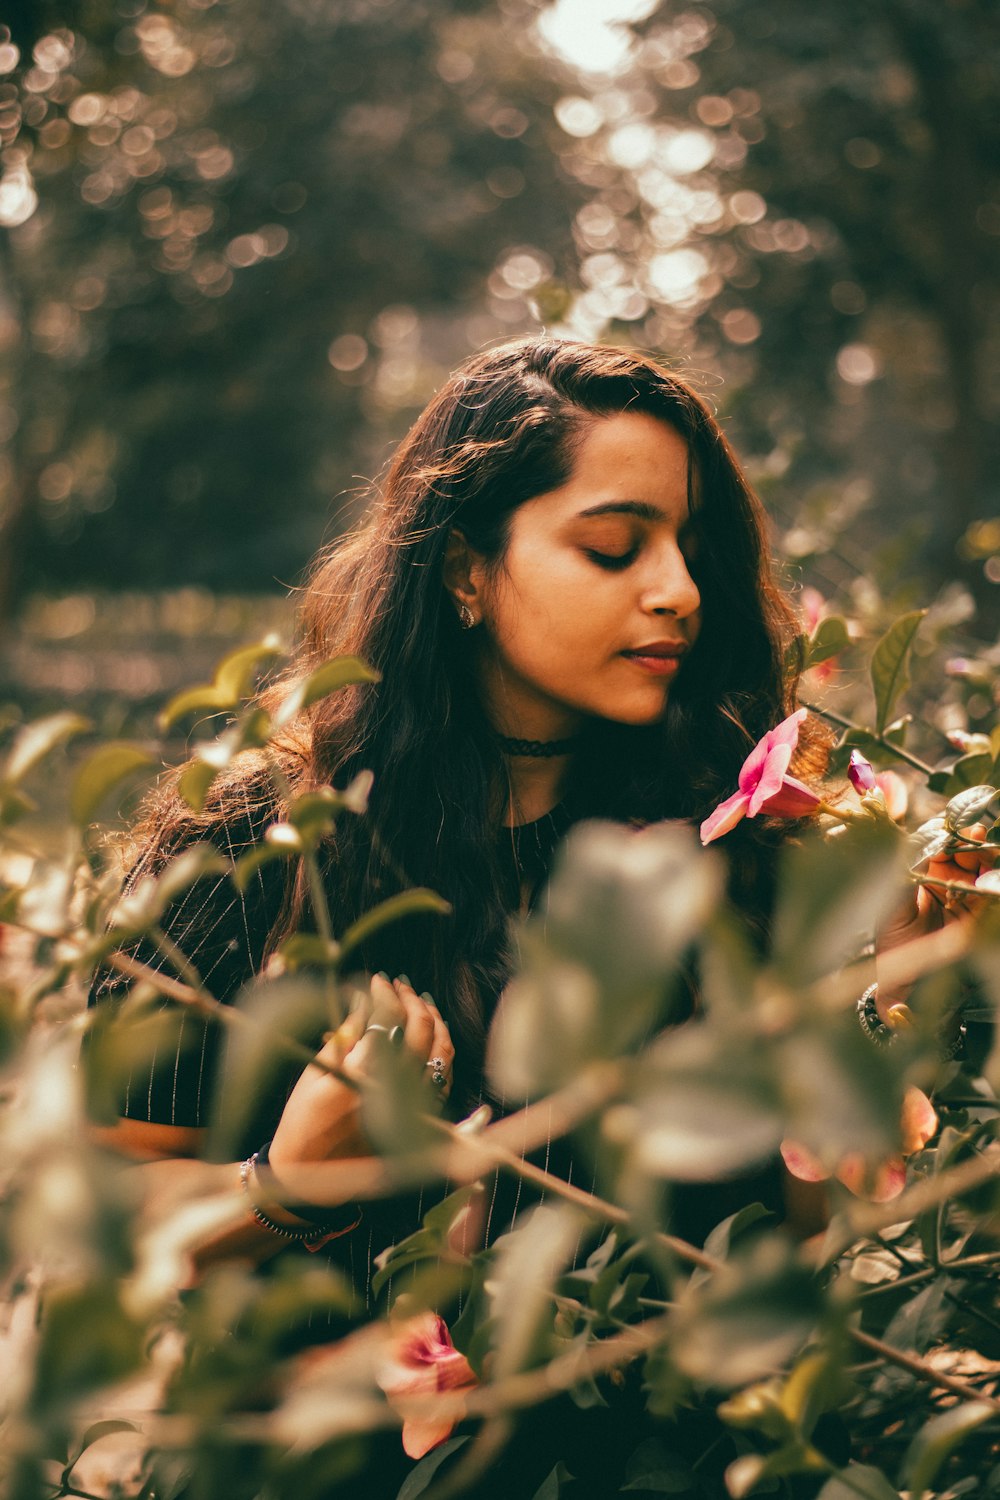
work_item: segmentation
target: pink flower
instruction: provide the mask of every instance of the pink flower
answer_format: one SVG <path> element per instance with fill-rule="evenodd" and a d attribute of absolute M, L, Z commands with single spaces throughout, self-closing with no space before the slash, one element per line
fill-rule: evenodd
<path fill-rule="evenodd" d="M 854 1194 L 878 1203 L 888 1201 L 899 1195 L 905 1185 L 905 1158 L 922 1149 L 935 1134 L 938 1126 L 938 1117 L 928 1097 L 920 1090 L 911 1086 L 905 1092 L 901 1114 L 900 1129 L 902 1152 L 877 1166 L 873 1177 L 863 1156 L 858 1153 L 851 1153 L 843 1157 L 832 1172 L 825 1169 L 820 1160 L 798 1143 L 786 1140 L 781 1143 L 780 1151 L 786 1167 L 791 1175 L 805 1182 L 823 1182 L 834 1176 Z"/>
<path fill-rule="evenodd" d="M 465 1414 L 465 1393 L 477 1383 L 476 1377 L 464 1355 L 454 1348 L 445 1320 L 427 1311 L 396 1326 L 393 1351 L 377 1377 L 378 1383 L 393 1407 L 403 1419 L 402 1444 L 408 1456 L 418 1459 L 445 1440 Z"/>
<path fill-rule="evenodd" d="M 809 635 L 813 635 L 827 611 L 827 601 L 818 590 L 807 585 L 801 592 L 800 603 L 803 622 Z M 833 656 L 819 663 L 809 669 L 811 678 L 818 683 L 826 682 L 835 677 L 839 669 L 837 665 L 837 657 Z"/>
<path fill-rule="evenodd" d="M 870 762 L 863 756 L 859 750 L 854 749 L 851 754 L 847 773 L 852 786 L 860 795 L 877 789 L 877 782 L 874 770 Z"/>
<path fill-rule="evenodd" d="M 890 817 L 894 822 L 900 822 L 905 817 L 908 806 L 908 791 L 905 781 L 894 771 L 889 770 L 877 773 L 876 780 L 878 788 L 882 791 Z"/>
<path fill-rule="evenodd" d="M 766 734 L 757 744 L 742 766 L 738 780 L 738 791 L 719 805 L 701 825 L 700 836 L 704 845 L 727 833 L 744 817 L 753 817 L 763 812 L 774 816 L 796 818 L 811 814 L 821 803 L 820 797 L 801 781 L 786 773 L 798 740 L 799 728 L 808 711 L 799 709 Z"/>

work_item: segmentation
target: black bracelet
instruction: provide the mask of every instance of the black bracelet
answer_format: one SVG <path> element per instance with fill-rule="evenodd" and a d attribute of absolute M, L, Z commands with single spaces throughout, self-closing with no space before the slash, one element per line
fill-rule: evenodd
<path fill-rule="evenodd" d="M 879 1015 L 876 1002 L 878 984 L 874 981 L 863 993 L 857 1003 L 857 1013 L 861 1029 L 873 1044 L 879 1047 L 890 1046 L 898 1040 L 899 1032 L 886 1024 Z M 952 1040 L 939 1046 L 938 1059 L 944 1063 L 957 1057 L 964 1047 L 968 1025 L 964 1019 L 960 1019 L 957 1033 Z"/>
<path fill-rule="evenodd" d="M 357 1227 L 363 1217 L 363 1210 L 357 1201 L 336 1206 L 321 1206 L 280 1197 L 278 1201 L 290 1212 L 314 1226 L 325 1235 L 335 1235 L 345 1233 Z M 268 1139 L 250 1159 L 254 1170 L 262 1166 L 273 1172 L 269 1162 L 269 1149 L 272 1142 Z M 274 1187 L 280 1194 L 280 1185 L 275 1178 Z"/>

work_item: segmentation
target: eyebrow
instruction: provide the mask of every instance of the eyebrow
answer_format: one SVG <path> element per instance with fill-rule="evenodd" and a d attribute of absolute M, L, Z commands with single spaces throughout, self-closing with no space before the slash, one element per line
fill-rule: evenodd
<path fill-rule="evenodd" d="M 587 508 L 577 514 L 579 518 L 618 514 L 634 516 L 644 520 L 653 521 L 667 519 L 667 512 L 645 501 L 627 500 L 618 502 L 611 502 Z"/>

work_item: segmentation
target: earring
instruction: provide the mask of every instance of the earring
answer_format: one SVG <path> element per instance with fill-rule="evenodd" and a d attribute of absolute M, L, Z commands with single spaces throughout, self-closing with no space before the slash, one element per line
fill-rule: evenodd
<path fill-rule="evenodd" d="M 465 630 L 472 629 L 477 623 L 474 615 L 470 608 L 467 604 L 463 603 L 459 607 L 458 612 L 461 628 Z"/>

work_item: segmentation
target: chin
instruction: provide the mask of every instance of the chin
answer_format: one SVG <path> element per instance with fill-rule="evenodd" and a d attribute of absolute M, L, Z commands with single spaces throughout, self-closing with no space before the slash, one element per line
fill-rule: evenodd
<path fill-rule="evenodd" d="M 652 704 L 638 704 L 605 710 L 601 716 L 613 722 L 632 727 L 641 727 L 650 726 L 662 721 L 666 713 L 667 701 L 665 697 Z"/>

